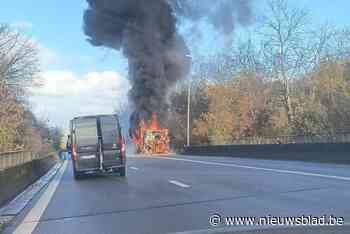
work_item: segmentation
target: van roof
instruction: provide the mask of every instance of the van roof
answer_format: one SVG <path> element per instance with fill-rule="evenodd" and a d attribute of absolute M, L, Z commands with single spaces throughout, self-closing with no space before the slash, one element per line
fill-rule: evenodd
<path fill-rule="evenodd" d="M 96 115 L 82 116 L 76 117 L 72 119 L 75 120 L 89 118 L 94 118 L 101 117 L 116 116 L 118 119 L 118 115 L 116 114 L 108 114 L 110 115 L 104 114 L 106 115 Z"/>

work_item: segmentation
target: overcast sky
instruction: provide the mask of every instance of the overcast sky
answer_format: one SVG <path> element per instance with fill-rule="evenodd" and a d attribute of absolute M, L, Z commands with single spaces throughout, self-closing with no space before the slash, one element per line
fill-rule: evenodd
<path fill-rule="evenodd" d="M 75 116 L 100 113 L 112 113 L 114 108 L 118 106 L 120 102 L 125 102 L 127 98 L 127 92 L 130 87 L 127 78 L 127 62 L 120 53 L 105 49 L 92 47 L 86 40 L 82 30 L 82 15 L 87 6 L 85 0 L 37 0 L 33 1 L 23 0 L 13 0 L 9 1 L 2 1 L 1 6 L 0 23 L 7 23 L 24 31 L 32 37 L 39 45 L 43 71 L 41 79 L 42 88 L 31 90 L 31 102 L 36 114 L 42 118 L 49 119 L 51 124 L 67 127 L 68 121 Z M 350 18 L 347 13 L 350 8 L 350 0 L 290 0 L 291 4 L 303 7 L 309 8 L 314 22 L 321 23 L 328 21 L 332 24 L 341 26 L 350 25 Z M 201 43 L 204 53 L 216 38 L 204 37 Z M 265 0 L 255 0 L 256 12 L 263 12 Z"/>

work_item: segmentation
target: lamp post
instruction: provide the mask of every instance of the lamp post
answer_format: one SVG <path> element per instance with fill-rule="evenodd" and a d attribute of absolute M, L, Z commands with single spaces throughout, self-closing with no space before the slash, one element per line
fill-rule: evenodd
<path fill-rule="evenodd" d="M 190 116 L 191 100 L 191 81 L 189 81 L 188 88 L 187 106 L 187 147 L 191 146 L 190 145 Z"/>
<path fill-rule="evenodd" d="M 191 76 L 188 83 L 187 101 L 187 135 L 187 142 L 186 146 L 189 147 L 190 145 L 190 117 L 191 101 Z M 188 57 L 191 61 L 192 64 L 192 56 L 189 54 L 187 54 L 186 57 Z"/>

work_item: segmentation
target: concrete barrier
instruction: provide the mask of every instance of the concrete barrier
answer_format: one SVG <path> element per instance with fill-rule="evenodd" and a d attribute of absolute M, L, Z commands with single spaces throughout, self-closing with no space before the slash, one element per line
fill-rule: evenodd
<path fill-rule="evenodd" d="M 36 159 L 36 155 L 33 154 L 29 151 L 16 151 L 12 152 L 8 152 L 0 153 L 0 170 L 5 170 L 5 169 L 17 166 L 33 160 Z"/>
<path fill-rule="evenodd" d="M 53 155 L 45 158 L 34 160 L 21 165 L 3 170 L 0 171 L 0 207 L 10 200 L 14 198 L 18 194 L 24 190 L 25 188 L 33 183 L 42 176 L 57 163 L 57 155 Z"/>
<path fill-rule="evenodd" d="M 315 143 L 313 144 L 288 144 L 252 145 L 225 145 L 203 146 L 193 146 L 185 148 L 183 154 L 188 155 L 213 156 L 237 157 L 244 158 L 273 159 L 278 160 L 289 160 L 308 161 L 317 162 L 340 163 L 350 164 L 350 143 Z"/>

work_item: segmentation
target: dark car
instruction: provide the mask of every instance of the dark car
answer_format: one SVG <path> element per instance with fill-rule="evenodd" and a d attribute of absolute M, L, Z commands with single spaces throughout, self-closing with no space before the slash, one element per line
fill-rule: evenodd
<path fill-rule="evenodd" d="M 78 179 L 87 174 L 108 173 L 113 173 L 118 172 L 123 178 L 126 174 L 126 156 L 125 143 L 121 133 L 121 129 L 117 115 L 99 115 L 97 116 L 93 116 L 77 117 L 70 121 L 70 135 L 69 140 L 71 141 L 67 144 L 69 152 L 71 150 L 72 159 L 73 163 L 74 177 Z"/>

